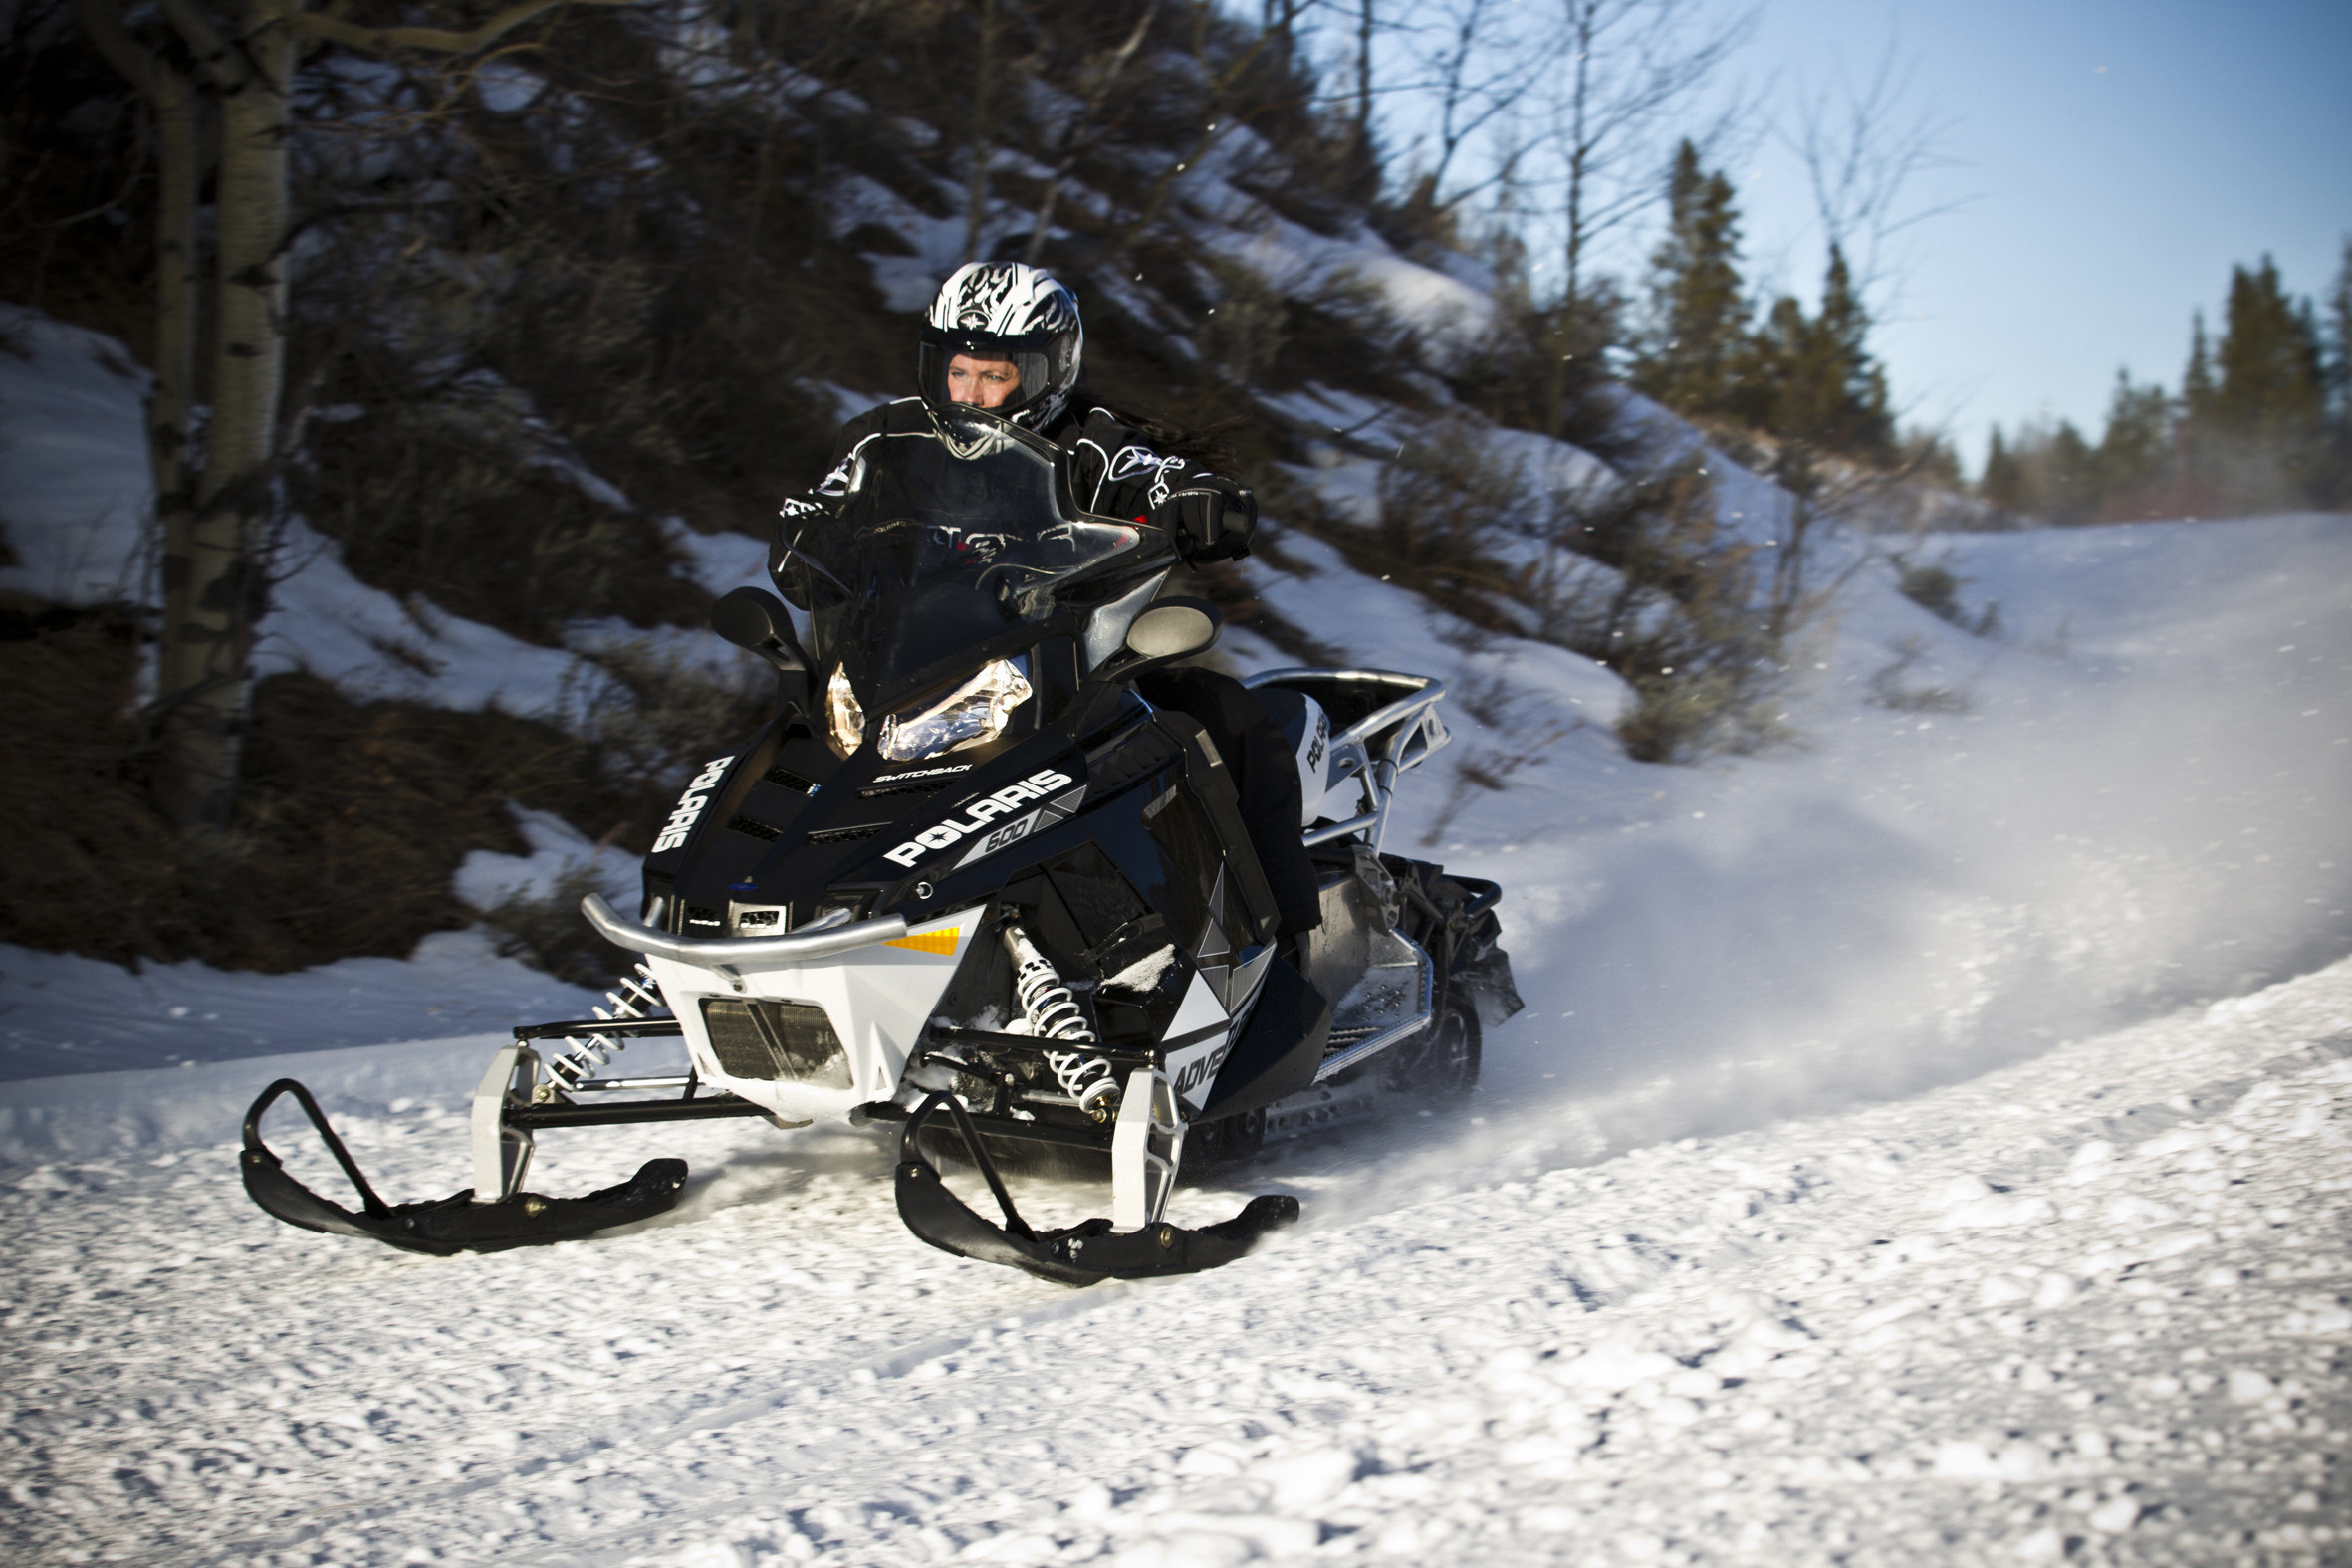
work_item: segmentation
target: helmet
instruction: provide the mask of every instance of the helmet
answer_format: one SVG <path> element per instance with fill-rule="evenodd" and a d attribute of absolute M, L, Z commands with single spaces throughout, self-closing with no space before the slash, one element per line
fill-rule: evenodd
<path fill-rule="evenodd" d="M 949 361 L 958 354 L 1012 361 L 1020 371 L 1020 386 L 995 412 L 1041 433 L 1064 411 L 1078 376 L 1082 347 L 1082 331 L 1075 294 L 1048 273 L 1018 262 L 968 263 L 950 277 L 933 300 L 920 331 L 919 388 L 925 400 L 943 413 L 953 409 L 947 375 Z"/>

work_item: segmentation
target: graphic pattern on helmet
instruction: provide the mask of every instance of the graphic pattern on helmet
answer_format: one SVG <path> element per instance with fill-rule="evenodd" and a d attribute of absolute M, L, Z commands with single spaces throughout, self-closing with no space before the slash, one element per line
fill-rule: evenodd
<path fill-rule="evenodd" d="M 1050 274 L 1022 263 L 991 262 L 966 264 L 948 279 L 934 298 L 921 329 L 920 390 L 935 407 L 948 409 L 947 366 L 955 355 L 1010 361 L 1021 370 L 1019 389 L 996 412 L 1041 432 L 1060 417 L 1076 384 L 1082 351 L 1082 328 L 1075 294 Z"/>
<path fill-rule="evenodd" d="M 1078 303 L 1070 290 L 1049 274 L 1019 262 L 967 263 L 948 279 L 935 298 L 927 318 L 932 327 L 1006 336 L 1078 330 Z"/>

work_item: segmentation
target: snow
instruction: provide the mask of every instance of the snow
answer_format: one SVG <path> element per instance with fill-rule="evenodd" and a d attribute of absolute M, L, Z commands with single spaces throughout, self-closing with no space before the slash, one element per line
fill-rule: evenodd
<path fill-rule="evenodd" d="M 0 568 L 0 586 L 71 604 L 151 600 L 145 534 L 153 503 L 141 413 L 147 378 L 116 340 L 20 307 L 0 305 L 0 533 L 16 561 Z M 415 597 L 399 598 L 356 580 L 345 564 L 342 547 L 293 515 L 284 521 L 276 555 L 269 612 L 258 629 L 253 666 L 260 677 L 304 669 L 358 699 L 403 699 L 461 711 L 497 710 L 576 723 L 618 694 L 596 665 L 571 651 L 529 643 Z M 526 443 L 523 460 L 558 475 L 599 505 L 631 511 L 627 497 L 591 471 L 516 392 L 484 371 L 466 377 L 472 396 L 507 404 Z M 763 576 L 764 545 L 739 535 L 702 535 L 678 519 L 662 519 L 663 536 L 679 549 L 692 577 L 715 592 Z M 659 647 L 681 641 L 668 629 L 614 628 L 609 624 L 572 628 L 575 645 L 588 652 L 622 638 Z M 689 657 L 708 662 L 710 638 L 690 633 Z M 742 660 L 721 649 L 717 668 L 740 670 Z"/>
<path fill-rule="evenodd" d="M 10 1454 L 0 1543 L 30 1561 L 680 1563 L 1408 1562 L 2225 1561 L 2342 1557 L 2352 1245 L 2352 517 L 2304 516 L 1908 540 L 1903 557 L 1953 571 L 1969 618 L 1997 606 L 1999 633 L 1973 637 L 1900 596 L 1898 560 L 1832 532 L 1821 559 L 1844 587 L 1795 647 L 1775 695 L 1796 745 L 1688 769 L 1633 765 L 1610 734 L 1629 692 L 1607 669 L 1546 643 L 1472 629 L 1295 531 L 1243 568 L 1254 593 L 1349 661 L 1440 676 L 1456 741 L 1402 784 L 1388 846 L 1495 879 L 1528 1012 L 1488 1036 L 1482 1089 L 1463 1107 L 1295 1141 L 1179 1193 L 1176 1219 L 1204 1223 L 1271 1189 L 1302 1198 L 1305 1223 L 1214 1275 L 1071 1292 L 924 1248 L 895 1218 L 886 1135 L 730 1122 L 547 1134 L 532 1186 L 586 1192 L 667 1153 L 696 1170 L 677 1211 L 623 1232 L 544 1250 L 432 1261 L 283 1228 L 248 1205 L 231 1176 L 243 1108 L 281 1074 L 311 1083 L 387 1197 L 439 1197 L 467 1180 L 465 1103 L 511 1024 L 585 1014 L 598 999 L 501 958 L 484 930 L 436 934 L 413 953 L 268 977 L 0 949 L 0 1437 Z M 15 558 L 0 584 L 77 602 L 137 595 L 146 490 L 135 371 L 108 339 L 12 311 L 0 363 L 0 511 Z M 369 589 L 297 518 L 259 658 L 373 695 L 567 715 L 597 699 L 588 655 L 633 639 L 659 656 L 744 661 L 705 637 L 581 622 L 552 650 Z M 553 817 L 515 808 L 530 854 L 469 856 L 455 889 L 480 908 L 587 866 L 624 895 L 634 868 Z M 1385 405 L 1322 387 L 1267 403 L 1372 450 L 1410 436 Z M 692 578 L 714 592 L 761 577 L 760 543 L 658 520 Z M 1777 538 L 1779 493 L 1727 467 L 1719 504 L 1753 541 Z M 1336 452 L 1302 477 L 1357 514 L 1377 499 L 1378 464 Z M 1391 297 L 1440 321 L 1460 281 L 1382 255 Z M 1574 449 L 1509 437 L 1510 454 L 1547 486 L 1605 479 Z M 946 230 L 876 185 L 835 210 L 943 243 Z M 333 1193 L 334 1171 L 283 1110 L 267 1129 L 299 1174 Z M 1077 1218 L 1092 1189 L 1040 1178 L 1024 1200 L 1051 1222 Z M 628 503 L 552 439 L 534 457 L 610 506 Z M 1267 243 L 1323 274 L 1361 261 L 1285 230 Z M 1294 661 L 1239 634 L 1225 651 L 1245 671 Z M 1195 203 L 1223 201 L 1215 167 L 1187 179 Z"/>
<path fill-rule="evenodd" d="M 1622 683 L 1559 649 L 1465 629 L 1295 535 L 1296 577 L 1252 560 L 1251 587 L 1348 658 L 1445 677 L 1456 742 L 1402 786 L 1390 845 L 1497 879 L 1527 1013 L 1489 1034 L 1483 1088 L 1456 1114 L 1401 1117 L 1279 1146 L 1251 1168 L 1182 1189 L 1176 1219 L 1212 1221 L 1262 1190 L 1299 1195 L 1307 1218 L 1253 1257 L 1207 1276 L 1073 1292 L 924 1248 L 896 1221 L 884 1135 L 724 1122 L 543 1136 L 535 1189 L 585 1192 L 665 1153 L 696 1170 L 675 1213 L 585 1244 L 437 1261 L 285 1229 L 250 1206 L 229 1174 L 243 1105 L 277 1075 L 313 1083 L 378 1188 L 400 1202 L 466 1182 L 465 1102 L 505 1021 L 579 1013 L 589 1002 L 452 933 L 405 965 L 375 959 L 275 979 L 0 952 L 15 1071 L 205 1062 L 46 1077 L 0 1087 L 0 1224 L 16 1266 L 3 1289 L 9 1549 L 34 1560 L 644 1563 L 1715 1563 L 2317 1560 L 2343 1552 L 2344 1344 L 2352 1335 L 2352 518 L 2305 517 L 1923 540 L 2005 630 L 1975 639 L 1900 598 L 1891 562 L 1864 560 L 1782 694 L 1803 746 L 1694 769 L 1639 768 L 1608 737 Z M 481 898 L 593 852 L 556 824 L 525 822 L 531 857 L 476 856 L 463 875 Z M 335 1173 L 282 1110 L 267 1135 L 325 1193 Z M 1092 1189 L 1039 1178 L 1024 1197 L 1044 1220 L 1074 1219 Z M 1459 763 L 1517 757 L 1502 792 L 1465 784 Z M 1244 640 L 1245 668 L 1289 661 Z"/>
<path fill-rule="evenodd" d="M 476 1032 L 561 1016 L 582 1016 L 597 997 L 496 953 L 491 937 L 478 929 L 427 935 L 406 959 L 353 958 L 288 975 L 267 976 L 217 970 L 195 961 L 144 965 L 136 973 L 98 960 L 0 945 L 0 1119 L 20 1102 L 24 1080 L 61 1074 L 118 1071 L 137 1082 L 139 1068 L 176 1068 L 158 1079 L 172 1095 L 196 1063 Z"/>
<path fill-rule="evenodd" d="M 1186 1194 L 1199 1219 L 1269 1186 L 1304 1194 L 1310 1219 L 1252 1259 L 1208 1276 L 1074 1293 L 929 1251 L 900 1232 L 887 1196 L 888 1148 L 850 1133 L 795 1134 L 722 1127 L 615 1132 L 590 1155 L 550 1146 L 573 1185 L 669 1149 L 703 1169 L 680 1213 L 625 1233 L 542 1252 L 430 1261 L 282 1229 L 244 1204 L 222 1139 L 247 1088 L 288 1070 L 325 1087 L 346 1136 L 387 1190 L 414 1197 L 455 1185 L 459 1097 L 415 1095 L 415 1078 L 474 1066 L 457 1042 L 263 1060 L 170 1075 L 96 1075 L 31 1085 L 47 1115 L 107 1118 L 98 1150 L 13 1167 L 0 1210 L 23 1242 L 9 1296 L 12 1540 L 41 1561 L 83 1550 L 175 1561 L 822 1562 L 1671 1561 L 2005 1560 L 2106 1541 L 2135 1561 L 2208 1563 L 2331 1545 L 2344 1515 L 2326 1489 L 2352 1424 L 2341 1377 L 2348 1237 L 2337 1193 L 2352 1181 L 2352 963 L 2224 1006 L 2185 1010 L 1925 1095 L 1823 1117 L 1628 1148 L 1646 1105 L 1486 1095 L 1467 1118 L 1371 1129 L 1283 1152 L 1234 1186 Z M 1954 1189 L 2027 1200 L 2001 1224 L 1936 1228 Z M 2127 1195 L 2178 1210 L 2197 1238 L 2113 1210 Z M 2077 1182 L 2071 1152 L 2095 1136 L 2117 1151 Z"/>
<path fill-rule="evenodd" d="M 479 849 L 470 852 L 456 874 L 452 888 L 460 899 L 485 912 L 515 898 L 543 900 L 557 895 L 567 877 L 585 871 L 596 878 L 595 888 L 617 907 L 627 908 L 640 897 L 639 857 L 608 844 L 595 844 L 555 813 L 532 809 L 510 800 L 509 808 L 532 851 L 524 856 Z"/>
<path fill-rule="evenodd" d="M 458 710 L 494 708 L 524 717 L 581 718 L 608 698 L 608 680 L 593 666 L 568 652 L 528 643 L 491 627 L 447 613 L 421 598 L 401 599 L 361 583 L 344 566 L 342 547 L 295 516 L 287 521 L 280 557 L 292 569 L 273 586 L 270 612 L 261 624 L 253 664 L 259 676 L 308 669 L 358 699 L 405 699 Z"/>
<path fill-rule="evenodd" d="M 1254 130 L 1237 126 L 1222 133 L 1198 162 L 1178 179 L 1178 190 L 1195 213 L 1230 230 L 1218 249 L 1227 261 L 1251 268 L 1276 290 L 1294 297 L 1315 298 L 1360 288 L 1369 291 L 1398 326 L 1444 350 L 1472 345 L 1492 328 L 1497 313 L 1491 289 L 1462 276 L 1485 272 L 1463 258 L 1449 257 L 1443 269 L 1408 260 L 1360 223 L 1341 236 L 1319 234 L 1283 216 L 1230 183 L 1233 177 L 1261 159 L 1274 156 Z"/>
<path fill-rule="evenodd" d="M 74 604 L 143 599 L 147 588 L 142 536 L 152 491 L 141 412 L 149 377 L 114 339 L 22 307 L 0 303 L 0 537 L 15 560 L 0 559 L 0 587 Z"/>

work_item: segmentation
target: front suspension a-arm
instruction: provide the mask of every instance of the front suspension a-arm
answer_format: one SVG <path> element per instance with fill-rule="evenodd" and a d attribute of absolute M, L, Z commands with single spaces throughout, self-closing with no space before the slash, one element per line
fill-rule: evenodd
<path fill-rule="evenodd" d="M 1221 1266 L 1247 1254 L 1267 1233 L 1295 1222 L 1300 1213 L 1296 1199 L 1283 1194 L 1256 1197 L 1234 1219 L 1192 1230 L 1160 1220 L 1126 1232 L 1113 1232 L 1111 1220 L 1096 1218 L 1066 1229 L 1038 1232 L 1022 1219 L 967 1110 L 952 1094 L 942 1091 L 930 1093 L 904 1126 L 894 1191 L 901 1219 L 918 1238 L 951 1253 L 1017 1268 L 1058 1282 L 1082 1286 L 1108 1278 L 1140 1278 L 1196 1272 Z M 944 1106 L 1004 1216 L 1004 1226 L 994 1225 L 963 1203 L 947 1186 L 920 1146 L 920 1133 L 933 1114 Z"/>

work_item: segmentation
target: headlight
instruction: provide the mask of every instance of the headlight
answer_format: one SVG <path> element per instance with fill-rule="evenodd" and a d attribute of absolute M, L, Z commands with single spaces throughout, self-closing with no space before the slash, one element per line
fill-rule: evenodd
<path fill-rule="evenodd" d="M 862 742 L 865 721 L 863 711 L 845 674 L 845 668 L 837 666 L 827 685 L 825 707 L 828 732 L 834 749 L 844 758 L 854 753 Z"/>
<path fill-rule="evenodd" d="M 913 761 L 992 740 L 1001 735 L 1013 711 L 1034 694 L 1019 662 L 1000 658 L 990 662 L 949 694 L 922 708 L 884 718 L 878 746 L 882 758 L 895 762 Z M 862 715 L 857 733 L 862 733 Z"/>

